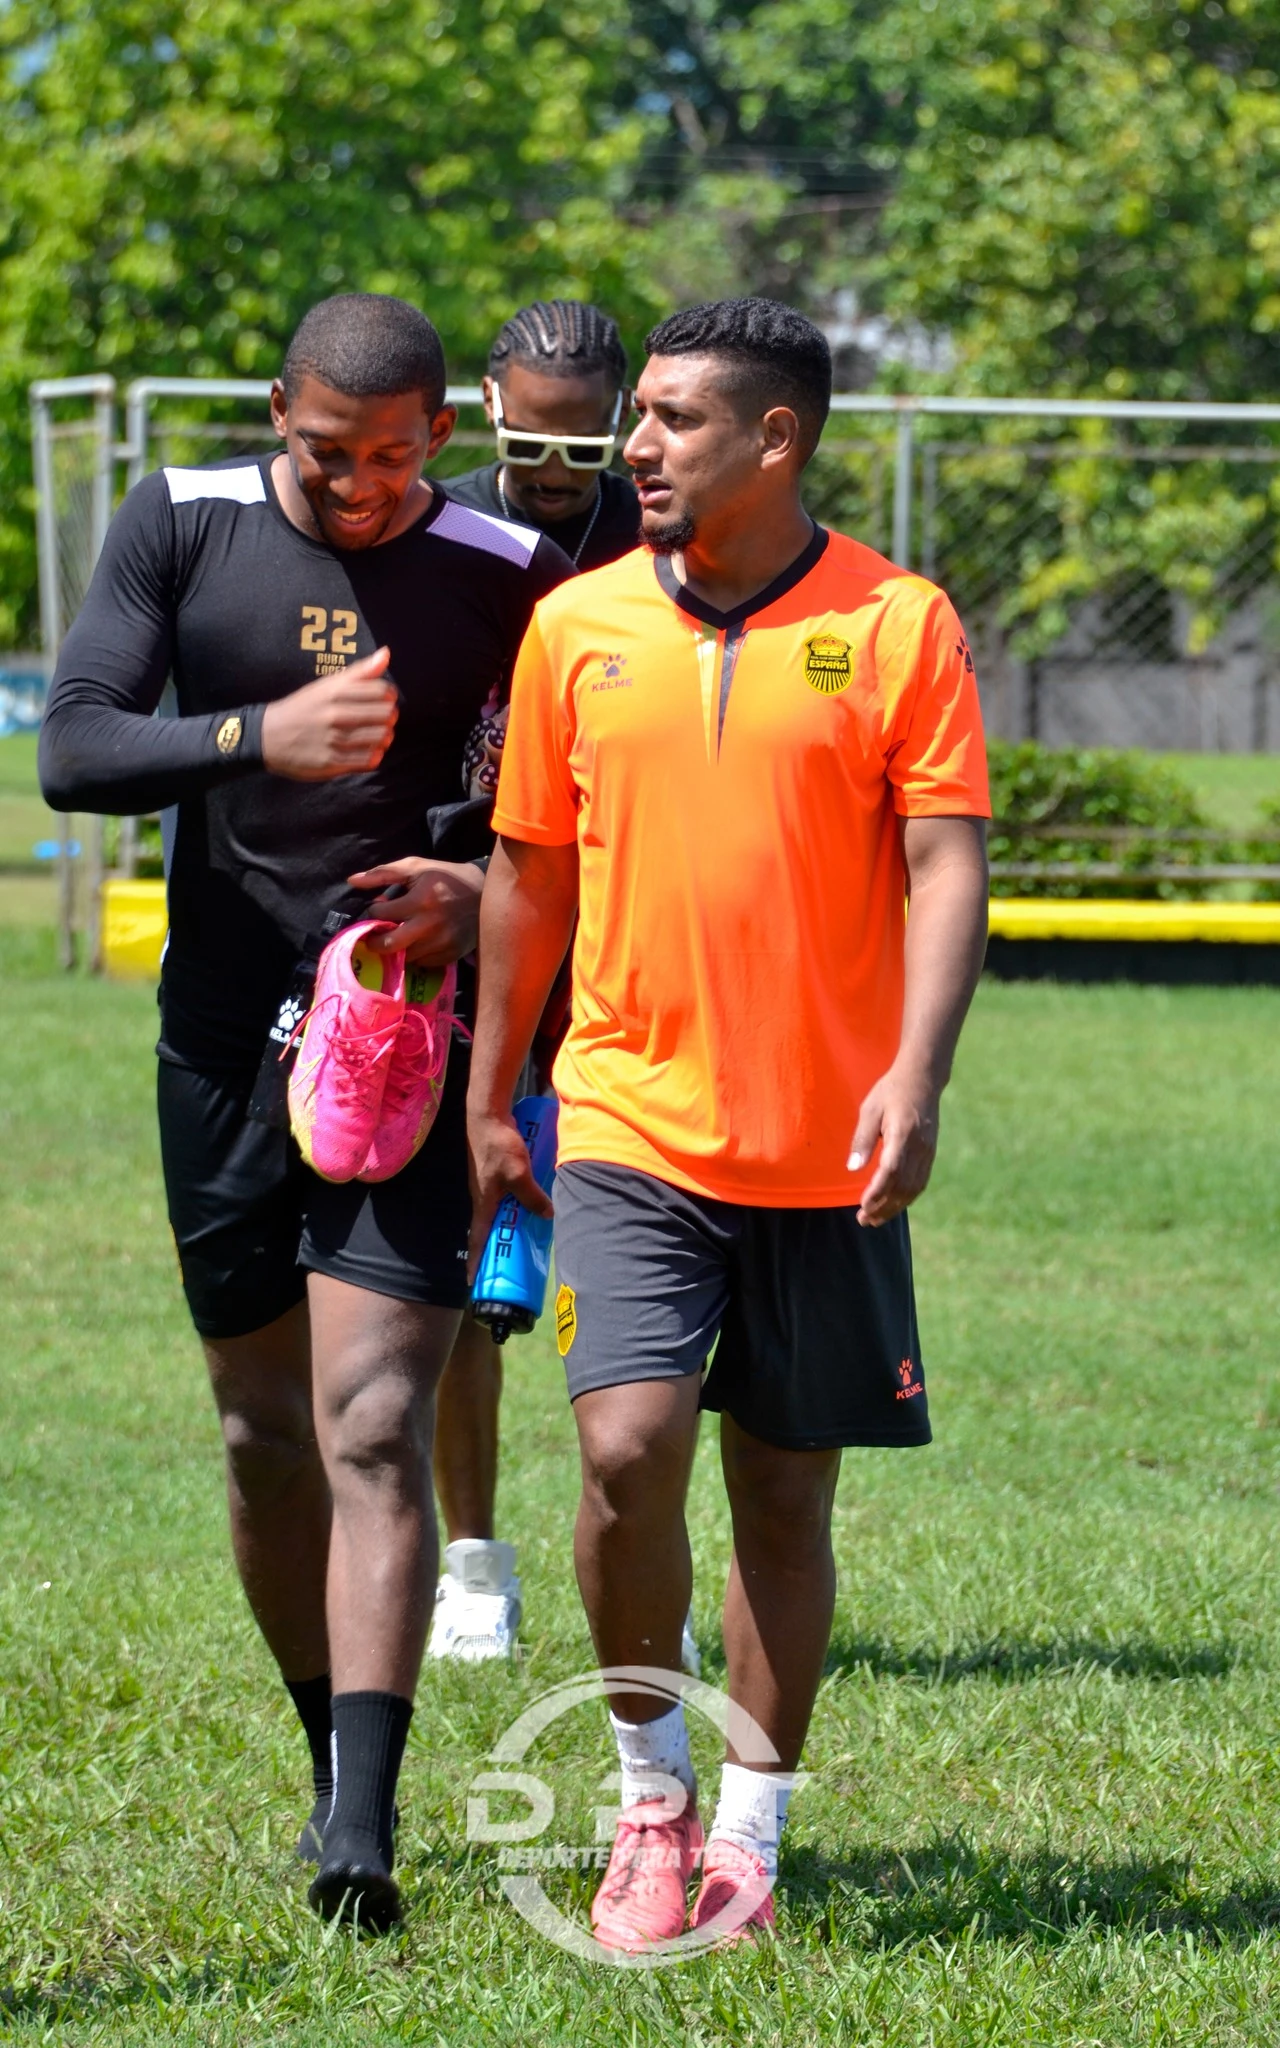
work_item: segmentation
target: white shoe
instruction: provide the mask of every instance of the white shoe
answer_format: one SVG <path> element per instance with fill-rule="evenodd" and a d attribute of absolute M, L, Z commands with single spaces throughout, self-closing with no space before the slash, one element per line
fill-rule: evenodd
<path fill-rule="evenodd" d="M 514 1570 L 516 1552 L 513 1545 L 499 1540 L 461 1539 L 445 1547 L 445 1569 L 438 1586 L 434 1616 L 427 1651 L 429 1657 L 473 1661 L 508 1658 L 512 1653 L 522 1610 L 520 1584 Z"/>
<path fill-rule="evenodd" d="M 700 1677 L 702 1660 L 700 1651 L 694 1633 L 694 1620 L 691 1606 L 683 1625 L 681 1649 L 681 1667 L 686 1674 L 696 1678 Z"/>

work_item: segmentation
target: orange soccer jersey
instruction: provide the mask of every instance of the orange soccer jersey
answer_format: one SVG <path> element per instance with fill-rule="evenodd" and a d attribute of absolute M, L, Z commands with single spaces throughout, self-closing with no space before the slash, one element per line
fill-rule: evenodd
<path fill-rule="evenodd" d="M 868 1174 L 850 1175 L 845 1162 L 862 1097 L 895 1058 L 903 1008 L 905 875 L 897 816 L 988 815 L 985 755 L 972 661 L 957 617 L 942 591 L 849 538 L 819 530 L 797 563 L 756 599 L 722 616 L 682 589 L 670 562 L 641 550 L 562 586 L 539 603 L 517 662 L 494 824 L 503 836 L 580 849 L 580 921 L 574 954 L 572 1023 L 553 1075 L 561 1099 L 560 1158 L 629 1166 L 713 1198 L 765 1206 L 832 1206 L 855 1201 Z"/>

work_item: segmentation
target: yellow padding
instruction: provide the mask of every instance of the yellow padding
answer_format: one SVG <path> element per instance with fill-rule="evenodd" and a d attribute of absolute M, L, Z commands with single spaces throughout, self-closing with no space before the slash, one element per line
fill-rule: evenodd
<path fill-rule="evenodd" d="M 1241 942 L 1252 944 L 1280 944 L 1280 903 L 1187 903 L 1108 900 L 1016 899 L 993 899 L 990 904 L 990 933 L 1009 939 L 1044 939 Z"/>
<path fill-rule="evenodd" d="M 113 879 L 103 882 L 101 900 L 103 965 L 107 973 L 116 976 L 158 978 L 161 954 L 167 930 L 166 886 L 161 879 Z"/>

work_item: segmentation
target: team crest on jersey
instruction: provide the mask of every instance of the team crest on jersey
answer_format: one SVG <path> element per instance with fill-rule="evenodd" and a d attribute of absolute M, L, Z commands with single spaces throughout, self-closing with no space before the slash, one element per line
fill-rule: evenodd
<path fill-rule="evenodd" d="M 577 1325 L 575 1292 L 570 1286 L 562 1284 L 558 1289 L 555 1304 L 557 1347 L 561 1357 L 566 1357 L 571 1348 L 576 1334 Z"/>
<path fill-rule="evenodd" d="M 804 674 L 810 686 L 822 694 L 836 694 L 848 687 L 852 675 L 850 643 L 834 635 L 820 634 L 805 640 Z"/>

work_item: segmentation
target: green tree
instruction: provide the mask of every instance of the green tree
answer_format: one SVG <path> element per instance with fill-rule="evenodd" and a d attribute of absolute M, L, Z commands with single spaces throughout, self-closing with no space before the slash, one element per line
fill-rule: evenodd
<path fill-rule="evenodd" d="M 644 234 L 619 214 L 633 166 L 654 119 L 620 107 L 617 78 L 636 63 L 637 38 L 621 0 L 551 6 L 547 0 L 283 0 L 267 9 L 246 0 L 15 0 L 0 11 L 0 645 L 33 632 L 34 565 L 25 390 L 30 378 L 97 369 L 128 375 L 272 374 L 294 322 L 313 300 L 343 288 L 397 291 L 425 306 L 440 327 L 454 372 L 476 372 L 495 327 L 522 296 L 589 294 L 616 311 L 633 340 L 665 305 L 647 270 Z"/>
<path fill-rule="evenodd" d="M 853 16 L 841 0 L 763 0 L 721 35 L 744 129 L 765 136 L 789 121 L 835 136 L 883 172 L 887 196 L 874 238 L 856 261 L 856 282 L 892 314 L 951 332 L 965 387 L 986 392 L 1251 399 L 1275 394 L 1280 384 L 1280 211 L 1280 13 L 1273 0 L 945 0 L 878 0 Z"/>

